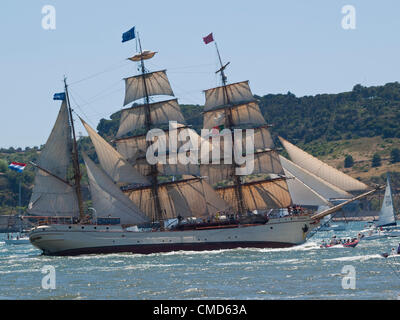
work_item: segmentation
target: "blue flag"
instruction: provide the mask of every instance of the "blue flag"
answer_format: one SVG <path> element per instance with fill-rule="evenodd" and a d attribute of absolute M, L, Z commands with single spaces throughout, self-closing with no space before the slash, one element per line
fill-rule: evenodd
<path fill-rule="evenodd" d="M 125 42 L 130 40 L 135 39 L 136 35 L 135 34 L 135 27 L 134 27 L 128 31 L 124 33 L 123 32 L 122 38 L 122 42 Z"/>
<path fill-rule="evenodd" d="M 59 100 L 64 101 L 66 98 L 64 91 L 63 93 L 58 93 L 54 94 L 53 100 Z"/>

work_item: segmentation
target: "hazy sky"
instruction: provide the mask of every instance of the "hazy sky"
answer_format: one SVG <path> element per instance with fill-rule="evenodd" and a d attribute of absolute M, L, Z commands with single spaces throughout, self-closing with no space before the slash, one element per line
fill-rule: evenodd
<path fill-rule="evenodd" d="M 165 0 L 139 1 L 129 0 L 101 1 L 1 0 L 0 5 L 0 30 L 1 48 L 0 71 L 0 147 L 27 147 L 46 143 L 61 103 L 51 100 L 54 93 L 63 91 L 63 76 L 66 75 L 70 84 L 71 102 L 76 112 L 95 127 L 99 120 L 122 108 L 124 92 L 123 78 L 137 73 L 136 64 L 125 60 L 136 52 L 135 41 L 121 43 L 122 33 L 135 26 L 140 33 L 144 49 L 156 50 L 159 54 L 147 65 L 150 70 L 167 69 L 173 90 L 181 103 L 200 104 L 204 102 L 202 91 L 218 84 L 216 75 L 217 61 L 214 44 L 205 45 L 201 38 L 213 31 L 225 63 L 231 61 L 227 74 L 230 82 L 249 80 L 253 92 L 259 95 L 291 92 L 299 96 L 350 91 L 355 84 L 378 85 L 400 80 L 400 2 L 396 0 L 371 1 L 367 0 L 338 1 L 334 0 L 239 0 Z M 50 4 L 56 8 L 56 30 L 42 29 L 42 7 Z M 346 5 L 353 5 L 356 10 L 356 30 L 342 29 L 342 8 Z M 76 130 L 86 135 L 81 125 Z"/>

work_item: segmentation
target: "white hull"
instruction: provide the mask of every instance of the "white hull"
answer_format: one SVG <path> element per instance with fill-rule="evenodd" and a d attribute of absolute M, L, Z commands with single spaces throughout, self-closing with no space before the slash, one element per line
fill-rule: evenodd
<path fill-rule="evenodd" d="M 226 228 L 203 230 L 171 231 L 141 232 L 128 231 L 118 226 L 80 225 L 56 225 L 42 226 L 32 229 L 29 235 L 31 243 L 48 255 L 72 255 L 96 253 L 106 253 L 127 252 L 149 254 L 147 253 L 178 251 L 183 250 L 193 250 L 197 251 L 206 250 L 226 249 L 242 247 L 271 248 L 288 247 L 305 243 L 307 234 L 319 224 L 308 216 L 297 216 L 272 219 L 265 225 L 246 225 L 234 228 Z"/>

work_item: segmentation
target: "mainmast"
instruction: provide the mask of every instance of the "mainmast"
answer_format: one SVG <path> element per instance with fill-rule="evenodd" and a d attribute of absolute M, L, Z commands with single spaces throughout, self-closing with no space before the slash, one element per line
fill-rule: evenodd
<path fill-rule="evenodd" d="M 220 73 L 223 86 L 223 90 L 226 101 L 227 102 L 224 108 L 226 116 L 225 127 L 227 129 L 232 130 L 234 124 L 233 123 L 231 106 L 232 106 L 227 89 L 227 78 L 225 74 L 225 70 L 227 66 L 228 66 L 230 62 L 224 65 L 222 61 L 220 53 L 216 41 L 215 44 L 221 68 L 215 73 Z M 234 186 L 237 203 L 238 209 L 238 213 L 241 215 L 245 214 L 246 209 L 243 200 L 242 181 L 241 177 L 235 174 L 235 171 L 238 166 L 235 161 L 234 144 L 232 146 L 232 160 L 233 158 L 232 167 L 232 175 L 234 178 Z"/>
<path fill-rule="evenodd" d="M 66 78 L 64 77 L 65 92 L 66 96 L 66 101 L 69 113 L 70 119 L 70 123 L 72 130 L 72 135 L 73 139 L 72 144 L 72 161 L 74 173 L 74 186 L 78 202 L 79 210 L 79 217 L 82 222 L 85 217 L 84 213 L 82 196 L 81 187 L 80 180 L 81 182 L 81 175 L 79 163 L 78 152 L 76 137 L 73 118 L 72 114 L 72 110 L 70 104 L 68 90 L 68 86 L 66 82 Z"/>
<path fill-rule="evenodd" d="M 156 215 L 155 217 L 160 223 L 161 228 L 163 229 L 163 222 L 164 218 L 162 212 L 158 191 L 158 170 L 157 165 L 150 165 L 151 170 L 150 177 L 155 209 Z M 145 68 L 143 56 L 143 52 L 139 35 L 138 32 L 138 39 L 140 54 L 141 69 L 142 73 L 143 84 L 145 95 L 145 118 L 146 132 L 152 129 L 151 128 L 152 119 L 151 121 L 150 99 L 146 82 L 145 75 L 146 71 Z M 146 141 L 147 149 L 150 147 L 151 143 L 150 141 Z"/>
<path fill-rule="evenodd" d="M 200 164 L 201 176 L 208 176 L 209 182 L 214 185 L 220 196 L 232 206 L 240 215 L 244 214 L 249 210 L 265 210 L 273 208 L 283 208 L 289 206 L 292 202 L 282 167 L 266 122 L 262 114 L 259 106 L 251 91 L 248 81 L 244 81 L 228 84 L 225 70 L 229 63 L 223 64 L 217 44 L 215 44 L 221 68 L 216 73 L 221 73 L 222 86 L 205 90 L 204 121 L 204 129 L 217 129 L 221 131 L 221 127 L 231 130 L 251 128 L 254 134 L 247 134 L 250 132 L 242 132 L 242 141 L 233 140 L 232 148 L 232 163 L 226 164 Z M 251 146 L 252 154 L 246 154 L 246 162 L 242 165 L 235 156 L 247 149 Z M 252 170 L 248 173 L 256 176 L 250 181 L 245 180 L 239 173 L 248 172 L 248 168 Z M 211 34 L 202 40 L 207 44 L 214 40 Z"/>

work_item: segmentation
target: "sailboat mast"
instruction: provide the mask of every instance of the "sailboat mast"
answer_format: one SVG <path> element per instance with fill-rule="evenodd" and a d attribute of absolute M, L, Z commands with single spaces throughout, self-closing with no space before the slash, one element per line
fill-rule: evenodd
<path fill-rule="evenodd" d="M 150 171 L 152 190 L 153 195 L 155 210 L 156 214 L 155 219 L 159 221 L 162 229 L 163 229 L 163 216 L 160 201 L 158 189 L 158 170 L 157 165 L 150 165 L 151 173 Z M 140 38 L 138 32 L 138 40 L 140 52 L 141 62 L 142 76 L 145 93 L 145 115 L 146 133 L 151 129 L 151 125 L 152 121 L 151 122 L 150 101 L 147 85 L 145 77 L 145 69 L 143 57 L 143 53 Z M 147 149 L 150 147 L 151 143 L 150 141 L 146 141 Z"/>
<path fill-rule="evenodd" d="M 219 50 L 215 40 L 215 45 L 221 67 L 217 72 L 220 72 L 223 86 L 224 90 L 224 93 L 227 103 L 224 109 L 227 121 L 226 125 L 228 129 L 231 129 L 233 126 L 232 112 L 230 107 L 231 103 L 228 93 L 227 88 L 227 78 L 224 71 L 229 62 L 225 65 L 223 64 Z M 235 174 L 234 175 L 237 165 L 235 161 L 234 149 L 233 145 L 232 152 L 232 160 L 233 158 L 232 167 L 234 179 L 235 195 L 236 196 L 239 214 L 245 214 L 245 207 L 243 201 L 243 197 L 242 182 L 241 177 Z"/>
<path fill-rule="evenodd" d="M 64 78 L 65 91 L 66 97 L 66 101 L 69 113 L 73 139 L 72 152 L 72 160 L 74 173 L 74 177 L 75 191 L 77 196 L 79 209 L 79 217 L 81 221 L 84 220 L 84 213 L 82 195 L 80 180 L 81 182 L 81 176 L 78 157 L 78 151 L 75 131 L 73 118 L 72 114 L 72 110 L 70 104 L 68 90 L 68 86 L 66 82 L 66 78 Z"/>

